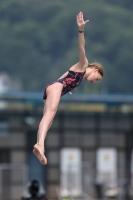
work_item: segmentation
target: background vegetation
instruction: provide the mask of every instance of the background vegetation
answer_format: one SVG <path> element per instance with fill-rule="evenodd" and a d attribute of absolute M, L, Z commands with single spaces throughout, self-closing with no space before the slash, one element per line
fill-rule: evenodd
<path fill-rule="evenodd" d="M 24 90 L 43 90 L 47 84 L 57 79 L 72 65 L 78 61 L 77 46 L 77 27 L 75 21 L 76 14 L 81 10 L 84 14 L 84 18 L 90 20 L 90 21 L 85 30 L 86 44 L 86 52 L 89 62 L 97 61 L 103 64 L 105 71 L 105 76 L 103 80 L 100 84 L 89 84 L 85 81 L 74 91 L 76 92 L 89 93 L 87 92 L 98 93 L 123 93 L 128 94 L 132 93 L 133 83 L 132 77 L 133 73 L 133 11 L 133 1 L 129 0 L 82 0 L 32 0 L 24 0 L 20 1 L 16 0 L 0 0 L 0 72 L 5 72 L 14 78 L 17 78 L 21 80 Z"/>

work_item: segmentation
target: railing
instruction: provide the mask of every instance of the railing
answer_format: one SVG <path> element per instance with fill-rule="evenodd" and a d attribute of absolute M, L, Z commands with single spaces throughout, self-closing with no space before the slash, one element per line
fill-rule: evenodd
<path fill-rule="evenodd" d="M 28 181 L 28 168 L 26 164 L 8 164 L 4 163 L 6 164 L 0 164 L 0 200 L 19 200 L 21 197 L 23 190 L 23 189 Z"/>

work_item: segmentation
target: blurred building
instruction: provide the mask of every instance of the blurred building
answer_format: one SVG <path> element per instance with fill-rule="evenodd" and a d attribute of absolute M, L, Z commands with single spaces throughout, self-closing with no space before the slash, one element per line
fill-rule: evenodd
<path fill-rule="evenodd" d="M 9 91 L 12 90 L 18 90 L 22 89 L 20 82 L 21 81 L 13 78 L 12 78 L 7 74 L 3 72 L 3 74 L 1 71 L 0 76 L 0 93 L 4 93 Z"/>
<path fill-rule="evenodd" d="M 133 145 L 133 96 L 113 95 L 82 95 L 74 94 L 70 96 L 69 94 L 62 98 L 57 114 L 47 136 L 45 144 L 46 154 L 48 161 L 48 165 L 44 166 L 40 164 L 32 152 L 33 146 L 36 141 L 38 125 L 42 116 L 43 103 L 42 98 L 42 93 L 28 92 L 8 92 L 0 96 L 0 192 L 1 200 L 17 200 L 21 197 L 24 185 L 29 181 L 35 179 L 39 180 L 44 187 L 47 193 L 48 199 L 57 199 L 60 195 L 60 186 L 61 182 L 68 197 L 74 192 L 81 191 L 81 192 L 97 197 L 101 192 L 96 189 L 104 183 L 109 186 L 117 184 L 122 190 L 125 196 L 130 192 L 129 186 L 132 178 L 131 161 L 131 156 Z M 65 168 L 62 164 L 62 152 L 63 154 L 65 148 L 66 163 Z M 75 191 L 72 190 L 75 179 L 78 183 L 75 187 Z M 119 189 L 114 192 L 119 193 Z M 105 162 L 104 166 L 100 164 Z M 104 170 L 101 170 L 107 165 Z M 76 178 L 79 174 L 78 180 Z M 109 191 L 105 193 L 110 194 Z M 73 175 L 77 173 L 78 175 Z"/>

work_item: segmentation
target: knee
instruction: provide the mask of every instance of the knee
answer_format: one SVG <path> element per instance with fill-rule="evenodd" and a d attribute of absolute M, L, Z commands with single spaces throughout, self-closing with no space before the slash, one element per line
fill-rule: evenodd
<path fill-rule="evenodd" d="M 49 124 L 49 126 L 51 126 L 53 122 L 53 120 L 51 120 Z"/>
<path fill-rule="evenodd" d="M 48 124 L 52 124 L 54 116 L 55 116 L 56 112 L 52 111 L 45 113 L 45 119 L 50 123 Z"/>
<path fill-rule="evenodd" d="M 45 125 L 43 124 L 47 124 L 48 128 L 49 127 L 51 126 L 53 121 L 53 117 L 44 115 L 41 121 L 40 120 L 39 129 L 40 129 Z"/>

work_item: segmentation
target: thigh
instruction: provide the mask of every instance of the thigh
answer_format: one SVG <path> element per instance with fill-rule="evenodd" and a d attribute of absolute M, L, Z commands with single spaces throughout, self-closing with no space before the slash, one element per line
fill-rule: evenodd
<path fill-rule="evenodd" d="M 55 83 L 51 85 L 47 88 L 47 99 L 45 101 L 44 112 L 46 113 L 48 111 L 54 111 L 56 112 L 58 107 L 59 101 L 60 103 L 61 94 L 63 86 L 62 84 L 57 82 L 58 83 Z"/>

